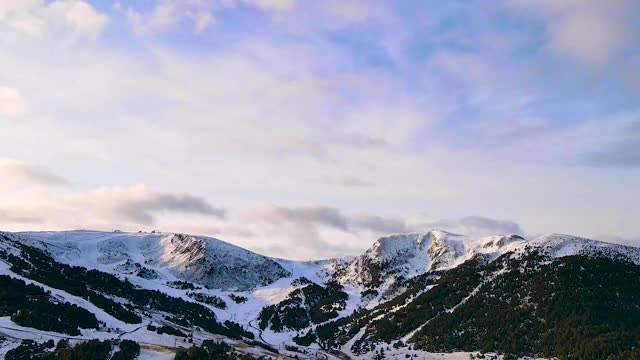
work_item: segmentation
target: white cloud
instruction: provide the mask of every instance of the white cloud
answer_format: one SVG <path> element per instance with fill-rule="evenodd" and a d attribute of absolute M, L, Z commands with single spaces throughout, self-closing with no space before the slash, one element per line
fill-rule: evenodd
<path fill-rule="evenodd" d="M 135 32 L 139 34 L 149 34 L 168 30 L 178 25 L 189 12 L 195 12 L 199 13 L 207 10 L 203 9 L 204 3 L 199 2 L 193 5 L 186 1 L 165 0 L 159 2 L 152 8 L 148 11 L 144 12 L 140 12 L 130 7 L 127 11 L 127 16 Z M 196 23 L 195 28 L 199 27 Z"/>
<path fill-rule="evenodd" d="M 443 229 L 447 231 L 458 232 L 465 234 L 480 235 L 490 236 L 491 235 L 524 235 L 524 232 L 520 225 L 512 221 L 492 219 L 480 216 L 468 216 L 458 219 L 445 219 L 423 224 L 423 226 L 430 229 L 435 228 Z"/>
<path fill-rule="evenodd" d="M 541 15 L 546 21 L 549 34 L 548 46 L 552 49 L 585 64 L 600 65 L 608 63 L 614 55 L 630 42 L 634 41 L 631 28 L 633 20 L 633 13 L 637 14 L 640 9 L 640 3 L 633 0 L 612 0 L 608 1 L 592 0 L 513 0 L 509 2 L 515 9 Z"/>
<path fill-rule="evenodd" d="M 355 21 L 364 19 L 368 17 L 370 13 L 369 11 L 369 7 L 361 1 L 351 1 L 353 0 L 344 1 L 340 1 L 334 2 L 333 6 L 333 10 L 336 15 Z"/>
<path fill-rule="evenodd" d="M 586 155 L 581 159 L 584 165 L 605 168 L 636 169 L 640 168 L 640 151 L 637 150 L 640 146 L 640 111 L 635 111 L 608 118 L 603 121 L 593 121 L 584 125 L 571 135 L 571 139 L 576 145 L 582 148 L 581 153 Z"/>
<path fill-rule="evenodd" d="M 21 211 L 17 211 L 13 210 L 9 213 L 0 209 L 0 222 L 5 223 L 17 224 L 21 224 L 31 226 L 36 226 L 42 222 L 42 219 L 31 216 L 27 214 L 20 214 Z"/>
<path fill-rule="evenodd" d="M 348 215 L 336 208 L 325 206 L 314 205 L 298 206 L 279 206 L 272 204 L 261 204 L 247 211 L 246 211 L 243 218 L 255 222 L 265 222 L 277 226 L 284 226 L 294 224 L 297 226 L 309 228 L 315 226 L 321 225 L 345 232 L 349 232 L 354 233 L 362 230 L 382 234 L 398 232 L 407 232 L 411 231 L 410 227 L 401 219 L 380 216 L 362 215 Z"/>
<path fill-rule="evenodd" d="M 316 26 L 332 29 L 345 27 L 355 24 L 372 24 L 374 28 L 385 26 L 385 34 L 381 45 L 385 46 L 391 52 L 396 51 L 391 48 L 403 44 L 400 34 L 408 28 L 396 16 L 392 10 L 393 4 L 385 1 L 369 0 L 327 0 L 321 3 L 317 3 L 318 7 L 314 11 L 320 16 L 319 22 Z M 393 45 L 394 41 L 400 42 Z"/>
<path fill-rule="evenodd" d="M 22 13 L 38 7 L 43 5 L 42 0 L 22 0 L 18 1 L 12 0 L 0 0 L 0 19 L 1 19 L 10 14 L 15 13 Z"/>
<path fill-rule="evenodd" d="M 24 99 L 16 89 L 8 87 L 0 87 L 0 115 L 4 115 L 12 117 L 22 115 L 26 113 L 28 109 L 26 101 Z"/>
<path fill-rule="evenodd" d="M 127 17 L 134 31 L 139 34 L 147 34 L 163 30 L 169 29 L 175 26 L 179 23 L 180 19 L 177 6 L 172 2 L 163 2 L 158 4 L 150 11 L 143 13 L 131 8 L 127 9 Z"/>
<path fill-rule="evenodd" d="M 293 31 L 299 31 L 301 25 L 311 28 L 333 28 L 340 27 L 369 18 L 383 18 L 385 14 L 380 6 L 372 6 L 359 0 L 339 1 L 332 0 L 326 4 L 310 2 L 301 7 L 298 0 L 156 0 L 151 9 L 145 10 L 132 6 L 128 7 L 126 13 L 130 23 L 135 31 L 140 34 L 151 34 L 166 31 L 173 29 L 183 22 L 188 22 L 194 27 L 194 32 L 199 33 L 216 23 L 217 13 L 221 10 L 227 10 L 237 8 L 241 5 L 253 7 L 274 16 L 280 26 L 287 27 Z M 117 4 L 116 10 L 123 9 L 122 4 Z M 283 16 L 288 14 L 295 14 L 295 16 Z"/>
<path fill-rule="evenodd" d="M 186 215 L 205 224 L 214 220 L 219 220 L 225 218 L 226 210 L 212 206 L 206 199 L 186 193 L 174 193 L 158 191 L 142 183 L 125 186 L 113 186 L 84 190 L 69 189 L 55 192 L 53 188 L 40 188 L 24 186 L 17 190 L 11 187 L 0 186 L 0 192 L 3 196 L 3 202 L 0 214 L 8 226 L 19 226 L 24 223 L 39 223 L 37 228 L 67 229 L 82 228 L 109 229 L 120 227 L 130 230 L 135 230 L 139 228 L 149 229 L 157 225 L 159 218 L 168 217 L 174 219 L 182 219 Z"/>
<path fill-rule="evenodd" d="M 271 204 L 263 204 L 233 212 L 213 206 L 204 198 L 192 194 L 158 191 L 142 183 L 125 186 L 111 186 L 85 190 L 68 188 L 58 192 L 53 189 L 24 186 L 17 190 L 0 182 L 0 194 L 3 198 L 0 214 L 3 230 L 44 230 L 88 228 L 102 230 L 122 229 L 131 231 L 157 229 L 214 236 L 274 256 L 301 259 L 315 259 L 359 253 L 364 249 L 379 235 L 408 229 L 403 221 L 379 216 L 343 214 L 339 209 L 323 206 L 279 206 Z M 33 181 L 33 174 L 24 172 L 34 169 L 19 162 L 6 160 L 7 166 L 0 166 L 0 174 L 7 175 L 6 169 L 12 170 L 14 174 Z M 50 183 L 54 175 L 49 170 L 45 175 L 43 170 L 36 182 Z M 295 253 L 289 251 L 293 247 L 297 248 Z"/>
<path fill-rule="evenodd" d="M 4 26 L 35 38 L 63 36 L 67 38 L 81 37 L 94 38 L 102 33 L 109 20 L 108 16 L 99 12 L 88 2 L 81 0 L 58 0 L 47 2 L 40 0 L 28 0 L 22 1 L 0 0 L 0 27 Z"/>
<path fill-rule="evenodd" d="M 463 216 L 456 211 L 518 219 L 527 218 L 527 229 L 585 234 L 593 230 L 581 220 L 583 212 L 572 208 L 587 193 L 609 196 L 593 200 L 593 209 L 602 208 L 612 217 L 635 213 L 621 204 L 638 195 L 612 191 L 610 182 L 576 174 L 580 181 L 567 186 L 568 170 L 542 169 L 504 162 L 497 157 L 483 157 L 481 153 L 460 153 L 436 148 L 424 153 L 406 151 L 413 136 L 420 136 L 423 143 L 435 143 L 442 134 L 425 131 L 416 135 L 416 130 L 432 121 L 430 113 L 415 103 L 393 83 L 366 73 L 322 74 L 314 67 L 327 68 L 342 60 L 303 50 L 252 44 L 239 44 L 231 52 L 213 53 L 194 59 L 160 48 L 143 60 L 128 58 L 104 49 L 57 51 L 44 62 L 36 61 L 47 53 L 15 47 L 0 60 L 8 75 L 32 73 L 30 79 L 16 76 L 8 82 L 29 89 L 38 89 L 44 84 L 59 84 L 72 77 L 77 80 L 65 86 L 65 92 L 36 92 L 33 102 L 45 104 L 29 122 L 8 131 L 0 146 L 1 152 L 19 152 L 38 161 L 63 164 L 86 184 L 110 184 L 147 178 L 149 188 L 173 195 L 188 186 L 189 192 L 204 194 L 225 207 L 248 208 L 258 199 L 271 203 L 297 204 L 302 199 L 314 203 L 330 204 L 344 214 L 374 213 L 393 214 L 395 219 L 437 207 L 439 217 Z M 219 237 L 247 246 L 271 246 L 296 243 L 302 236 L 311 244 L 301 256 L 311 258 L 320 253 L 332 256 L 346 243 L 352 253 L 369 245 L 375 236 L 364 232 L 351 233 L 325 225 L 306 235 L 304 226 L 292 225 L 281 227 L 253 224 L 249 230 L 258 235 L 258 239 L 226 234 L 229 225 L 219 224 Z M 63 208 L 58 216 L 55 208 L 47 212 L 45 227 L 92 227 L 109 228 L 122 222 L 95 223 L 99 217 Z M 164 210 L 152 210 L 151 214 L 162 229 L 184 231 L 218 225 L 210 220 L 186 223 L 176 217 L 163 217 Z M 314 181 L 321 178 L 340 179 L 345 173 L 377 183 L 375 187 L 357 189 Z M 540 199 L 554 199 L 554 204 L 542 214 L 531 210 Z M 311 144 L 330 158 L 319 163 L 302 144 Z M 535 146 L 536 155 L 552 149 L 568 149 L 565 143 Z M 356 146 L 373 144 L 361 139 L 382 139 L 386 146 Z M 343 92 L 357 95 L 358 101 L 338 96 Z M 300 143 L 283 143 L 283 138 L 303 139 Z M 295 62 L 275 61 L 282 59 L 299 59 Z M 616 233 L 613 228 L 595 230 Z M 534 191 L 522 192 L 523 185 Z M 332 244 L 322 253 L 325 242 Z M 116 218 L 111 209 L 106 215 Z"/>
<path fill-rule="evenodd" d="M 65 186 L 71 185 L 69 181 L 61 176 L 46 168 L 27 164 L 23 162 L 12 159 L 0 158 L 0 174 L 2 177 L 2 181 L 23 182 L 56 186 L 62 185 Z"/>
<path fill-rule="evenodd" d="M 197 214 L 219 218 L 225 217 L 225 209 L 216 208 L 209 204 L 204 198 L 184 193 L 167 193 L 156 191 L 144 184 L 140 183 L 125 187 L 104 187 L 78 194 L 73 194 L 63 197 L 62 201 L 72 205 L 79 211 L 86 211 L 97 219 L 115 223 L 119 222 L 144 225 L 151 225 L 155 224 L 157 213 L 167 211 L 172 212 Z"/>
<path fill-rule="evenodd" d="M 403 184 L 396 180 L 394 192 L 377 191 L 374 201 L 370 203 L 371 209 L 381 205 L 394 215 L 371 215 L 377 210 L 371 210 L 365 213 L 343 210 L 336 207 L 313 205 L 276 205 L 268 202 L 255 206 L 243 206 L 237 201 L 230 210 L 212 206 L 204 197 L 177 191 L 161 191 L 141 183 L 125 186 L 112 186 L 84 189 L 77 188 L 25 187 L 21 189 L 0 186 L 0 195 L 3 199 L 0 215 L 4 230 L 40 230 L 86 228 L 108 230 L 116 228 L 133 231 L 155 229 L 209 235 L 274 256 L 301 259 L 314 259 L 361 253 L 379 236 L 394 232 L 425 231 L 435 227 L 472 234 L 522 233 L 522 229 L 515 222 L 478 217 L 464 217 L 451 220 L 427 221 L 406 216 L 394 209 L 393 204 L 404 200 L 408 193 L 398 190 L 411 183 Z M 522 213 L 522 205 L 540 198 L 554 198 L 554 206 L 545 206 L 545 216 L 530 213 L 541 223 L 552 221 L 551 229 L 560 232 L 576 233 L 564 229 L 558 218 L 566 219 L 567 208 L 561 203 L 575 204 L 571 197 L 580 197 L 589 185 L 574 184 L 558 188 L 555 196 L 541 186 L 552 182 L 538 174 L 534 177 L 524 172 L 521 179 L 509 179 L 513 189 L 504 189 L 504 184 L 494 184 L 490 181 L 474 184 L 463 179 L 447 169 L 446 174 L 435 172 L 430 175 L 429 186 L 417 189 L 417 193 L 436 192 L 448 199 L 444 192 L 448 190 L 457 196 L 456 207 L 471 208 L 471 203 L 486 202 L 494 209 L 509 205 L 496 195 L 498 190 L 512 192 L 511 200 L 517 213 Z M 590 229 L 580 222 L 581 232 L 575 234 L 589 236 L 587 231 L 602 231 L 603 225 L 596 221 L 598 212 L 573 210 L 578 221 L 587 219 L 595 225 Z M 416 197 L 420 210 L 411 210 L 414 214 L 428 207 L 445 214 L 451 206 L 432 197 L 431 203 L 438 205 L 423 205 L 421 197 Z M 535 179 L 536 194 L 522 193 L 523 179 Z M 599 204 L 617 200 L 608 197 L 604 199 L 589 198 L 588 203 Z M 478 198 L 478 189 L 483 189 L 491 200 Z M 426 176 L 418 178 L 423 186 Z M 625 198 L 637 196 L 627 193 Z M 440 177 L 444 179 L 443 183 L 437 182 Z M 500 176 L 507 176 L 503 170 Z M 633 217 L 633 211 L 627 217 Z"/>
<path fill-rule="evenodd" d="M 371 187 L 377 185 L 373 182 L 353 176 L 345 176 L 335 179 L 323 178 L 319 180 L 324 183 L 348 187 L 358 188 L 365 187 Z"/>
<path fill-rule="evenodd" d="M 205 30 L 210 26 L 215 23 L 216 19 L 210 12 L 205 11 L 202 11 L 191 14 L 194 22 L 195 32 L 199 33 Z"/>
<path fill-rule="evenodd" d="M 291 11 L 295 9 L 297 5 L 297 0 L 240 0 L 246 3 L 266 11 L 285 12 Z"/>
<path fill-rule="evenodd" d="M 108 23 L 108 17 L 105 15 L 98 12 L 89 4 L 83 1 L 72 1 L 67 3 L 67 8 L 64 10 L 66 22 L 77 31 L 94 37 L 100 34 Z"/>
<path fill-rule="evenodd" d="M 17 29 L 18 10 L 8 10 L 0 22 L 0 66 L 4 82 L 27 96 L 29 120 L 1 123 L 0 153 L 36 164 L 56 164 L 65 175 L 74 179 L 74 188 L 51 187 L 27 194 L 10 191 L 2 196 L 4 219 L 46 219 L 40 228 L 109 228 L 129 223 L 131 229 L 160 225 L 161 229 L 215 234 L 242 245 L 275 249 L 285 247 L 279 255 L 302 242 L 299 257 L 331 256 L 345 250 L 357 253 L 375 239 L 374 229 L 402 229 L 402 219 L 435 208 L 437 217 L 458 218 L 470 213 L 517 219 L 529 230 L 566 232 L 589 236 L 594 230 L 615 233 L 621 228 L 633 237 L 640 231 L 631 216 L 638 213 L 637 177 L 596 174 L 554 165 L 576 154 L 572 145 L 546 136 L 531 137 L 530 146 L 518 152 L 517 161 L 504 161 L 511 148 L 493 155 L 465 145 L 465 141 L 495 140 L 516 134 L 545 132 L 535 121 L 487 120 L 487 128 L 472 128 L 470 138 L 459 140 L 460 147 L 442 147 L 447 128 L 439 123 L 440 112 L 450 112 L 462 124 L 467 115 L 440 103 L 435 111 L 430 104 L 432 93 L 448 95 L 452 103 L 467 102 L 496 91 L 496 63 L 463 52 L 437 53 L 425 79 L 437 81 L 433 73 L 458 73 L 451 85 L 416 93 L 384 66 L 371 69 L 333 43 L 323 41 L 315 34 L 360 20 L 363 9 L 342 9 L 345 20 L 330 19 L 331 11 L 315 18 L 322 3 L 316 1 L 310 10 L 297 5 L 295 16 L 281 16 L 310 30 L 312 37 L 279 43 L 267 34 L 250 34 L 220 48 L 181 53 L 161 46 L 161 41 L 136 48 L 136 55 L 101 43 L 59 42 L 75 29 L 56 13 L 56 23 L 32 8 L 19 11 L 35 20 Z M 228 221 L 207 213 L 206 206 L 187 206 L 182 190 L 205 195 L 224 208 L 249 209 L 258 200 L 291 208 L 300 203 L 327 204 L 349 220 L 348 230 L 315 222 L 312 231 L 301 222 L 283 221 L 283 227 L 257 220 L 246 226 L 230 212 Z M 196 32 L 212 25 L 205 18 L 198 27 L 194 13 L 180 12 L 157 15 L 160 28 L 185 21 Z M 412 80 L 424 74 L 424 69 L 410 67 Z M 550 160 L 544 167 L 531 163 L 546 155 Z M 113 186 L 142 180 L 146 186 Z M 44 41 L 29 41 L 29 28 Z M 370 216 L 354 220 L 360 214 L 379 214 L 385 222 Z M 108 202 L 111 196 L 128 205 L 124 207 Z M 493 103 L 500 103 L 506 98 L 498 91 Z M 520 86 L 511 84 L 508 93 L 517 93 Z M 53 23 L 55 35 L 43 30 Z M 153 14 L 136 8 L 145 19 Z M 171 210 L 170 204 L 181 204 L 182 210 Z M 540 211 L 541 198 L 549 203 Z"/>
<path fill-rule="evenodd" d="M 297 6 L 297 0 L 159 0 L 147 11 L 140 11 L 133 7 L 127 9 L 127 16 L 134 30 L 140 34 L 150 34 L 170 30 L 174 28 L 183 21 L 187 21 L 191 23 L 195 32 L 200 33 L 216 23 L 216 11 L 220 9 L 233 7 L 241 3 L 254 7 L 263 11 L 275 13 L 287 13 L 295 10 Z M 115 9 L 122 9 L 122 5 L 118 5 Z"/>

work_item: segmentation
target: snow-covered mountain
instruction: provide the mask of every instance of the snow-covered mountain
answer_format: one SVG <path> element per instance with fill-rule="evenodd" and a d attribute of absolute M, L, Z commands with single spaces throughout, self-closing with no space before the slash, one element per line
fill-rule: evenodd
<path fill-rule="evenodd" d="M 300 265 L 308 267 L 315 262 L 298 262 L 267 257 L 214 238 L 173 233 L 145 233 L 105 232 L 80 230 L 56 232 L 25 232 L 15 233 L 21 242 L 45 251 L 58 261 L 71 265 L 113 273 L 118 273 L 163 280 L 177 279 L 199 284 L 208 288 L 229 291 L 248 291 L 269 285 L 280 279 L 295 279 L 296 275 L 311 276 L 308 272 L 301 274 L 291 272 Z M 560 234 L 549 234 L 527 239 L 517 235 L 501 235 L 481 237 L 466 236 L 439 230 L 432 230 L 424 233 L 393 234 L 379 238 L 362 255 L 355 257 L 350 256 L 329 261 L 316 261 L 318 273 L 313 275 L 321 281 L 332 278 L 345 286 L 368 287 L 379 287 L 398 277 L 406 279 L 428 272 L 436 272 L 451 269 L 481 254 L 496 258 L 508 252 L 516 253 L 533 249 L 543 251 L 553 257 L 596 254 L 611 256 L 621 256 L 640 263 L 638 248 Z"/>
<path fill-rule="evenodd" d="M 527 239 L 517 236 L 468 237 L 440 231 L 431 231 L 423 234 L 400 234 L 381 238 L 363 255 L 338 267 L 334 279 L 364 289 L 362 299 L 367 307 L 349 317 L 319 326 L 314 333 L 325 347 L 336 347 L 358 356 L 392 350 L 393 355 L 416 355 L 415 350 L 440 351 L 487 349 L 509 354 L 509 358 L 532 355 L 588 359 L 599 359 L 616 352 L 605 348 L 618 344 L 616 337 L 629 335 L 631 340 L 623 346 L 630 350 L 610 358 L 636 358 L 640 353 L 635 346 L 640 339 L 640 325 L 627 326 L 628 319 L 640 317 L 640 249 L 556 233 Z M 584 332 L 572 337 L 565 337 L 577 327 L 582 327 Z M 608 333 L 607 338 L 598 338 L 598 333 Z M 388 292 L 377 299 L 378 292 Z"/>
<path fill-rule="evenodd" d="M 429 323 L 447 319 L 460 328 L 460 321 L 446 318 L 462 311 L 473 313 L 468 307 L 482 297 L 483 305 L 494 300 L 486 298 L 487 288 L 502 292 L 502 275 L 523 272 L 530 275 L 539 272 L 552 276 L 572 264 L 570 259 L 579 258 L 595 265 L 600 258 L 619 263 L 629 275 L 640 262 L 640 249 L 567 235 L 551 234 L 526 239 L 518 235 L 501 235 L 482 237 L 459 235 L 437 229 L 422 233 L 394 234 L 380 238 L 360 256 L 310 262 L 289 261 L 260 255 L 214 238 L 170 233 L 135 233 L 84 231 L 0 233 L 0 276 L 25 280 L 55 294 L 51 301 L 74 304 L 95 314 L 104 327 L 91 330 L 80 329 L 79 339 L 96 338 L 127 338 L 171 348 L 171 335 L 154 333 L 153 327 L 174 328 L 186 333 L 198 327 L 199 339 L 224 339 L 237 345 L 239 338 L 250 334 L 266 346 L 290 347 L 280 355 L 312 358 L 310 350 L 326 358 L 372 358 L 390 339 L 416 343 L 416 348 L 398 347 L 390 351 L 403 358 L 407 355 L 429 358 L 425 349 L 444 350 L 429 340 Z M 154 290 L 166 296 L 150 303 L 116 289 L 91 285 L 98 273 L 82 273 L 68 279 L 88 288 L 84 293 L 37 272 L 35 267 L 54 261 L 65 277 L 71 276 L 64 267 L 68 265 L 98 271 L 101 277 L 116 276 L 111 281 L 136 292 Z M 29 331 L 8 318 L 0 318 L 0 335 L 43 337 L 42 330 Z M 520 289 L 518 299 L 510 301 L 521 308 L 541 295 Z M 178 303 L 199 305 L 188 313 L 172 313 L 174 308 L 184 310 Z M 390 323 L 403 324 L 390 338 L 386 331 Z M 209 316 L 217 325 L 208 326 L 201 316 Z M 42 258 L 31 253 L 31 248 L 43 250 Z M 136 322 L 153 324 L 149 329 L 128 322 Z M 254 353 L 265 354 L 271 351 L 262 349 Z M 96 296 L 108 299 L 95 303 Z M 482 349 L 458 348 L 466 351 Z M 548 287 L 558 283 L 550 280 Z"/>
<path fill-rule="evenodd" d="M 215 289 L 243 291 L 270 284 L 279 279 L 292 275 L 274 260 L 214 238 L 170 233 L 134 233 L 83 231 L 70 231 L 68 232 L 30 232 L 18 233 L 27 244 L 45 250 L 60 262 L 115 273 L 144 274 L 144 277 L 166 279 L 173 277 Z"/>
<path fill-rule="evenodd" d="M 477 254 L 490 254 L 497 256 L 528 242 L 523 238 L 516 235 L 507 236 L 469 237 L 438 230 L 434 230 L 424 233 L 398 234 L 386 236 L 379 239 L 362 255 L 345 264 L 336 273 L 336 279 L 342 283 L 378 288 L 386 285 L 395 278 L 401 277 L 406 279 L 426 272 L 450 269 L 470 259 Z"/>
<path fill-rule="evenodd" d="M 336 280 L 344 284 L 385 290 L 399 279 L 408 279 L 421 274 L 451 269 L 479 255 L 484 255 L 491 259 L 495 259 L 508 252 L 518 253 L 535 249 L 554 257 L 597 254 L 608 256 L 621 256 L 640 264 L 640 252 L 638 248 L 614 244 L 567 235 L 557 234 L 542 235 L 528 240 L 518 235 L 501 235 L 482 237 L 465 236 L 440 230 L 433 230 L 425 233 L 394 234 L 379 238 L 364 254 L 348 261 L 337 261 L 336 270 L 334 274 Z"/>

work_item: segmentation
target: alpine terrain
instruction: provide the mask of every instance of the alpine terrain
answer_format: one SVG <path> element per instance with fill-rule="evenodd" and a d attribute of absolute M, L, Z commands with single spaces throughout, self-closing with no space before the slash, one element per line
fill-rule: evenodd
<path fill-rule="evenodd" d="M 552 234 L 529 238 L 516 234 L 472 238 L 434 229 L 424 233 L 395 234 L 382 237 L 360 256 L 305 262 L 266 257 L 210 237 L 170 233 L 137 233 L 85 231 L 0 233 L 0 354 L 7 359 L 333 359 L 466 359 L 483 358 L 640 359 L 640 249 L 566 235 Z"/>

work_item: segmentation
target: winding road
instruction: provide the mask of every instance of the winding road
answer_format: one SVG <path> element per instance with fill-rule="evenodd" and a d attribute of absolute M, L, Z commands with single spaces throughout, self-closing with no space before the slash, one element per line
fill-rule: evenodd
<path fill-rule="evenodd" d="M 250 320 L 248 324 L 250 327 L 258 331 L 258 336 L 262 342 L 263 342 L 268 345 L 273 346 L 279 346 L 270 343 L 265 340 L 262 335 L 263 333 L 263 332 L 260 328 L 253 325 L 253 322 L 256 320 Z"/>

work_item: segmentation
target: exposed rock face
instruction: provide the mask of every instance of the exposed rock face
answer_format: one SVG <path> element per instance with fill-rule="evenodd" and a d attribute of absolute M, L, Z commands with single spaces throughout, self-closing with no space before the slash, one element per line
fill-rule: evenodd
<path fill-rule="evenodd" d="M 162 264 L 168 267 L 181 278 L 211 288 L 237 290 L 246 290 L 259 286 L 268 285 L 276 280 L 291 274 L 276 262 L 268 258 L 215 239 L 201 238 L 179 234 L 175 234 L 163 238 L 160 242 L 162 252 L 160 256 Z"/>

